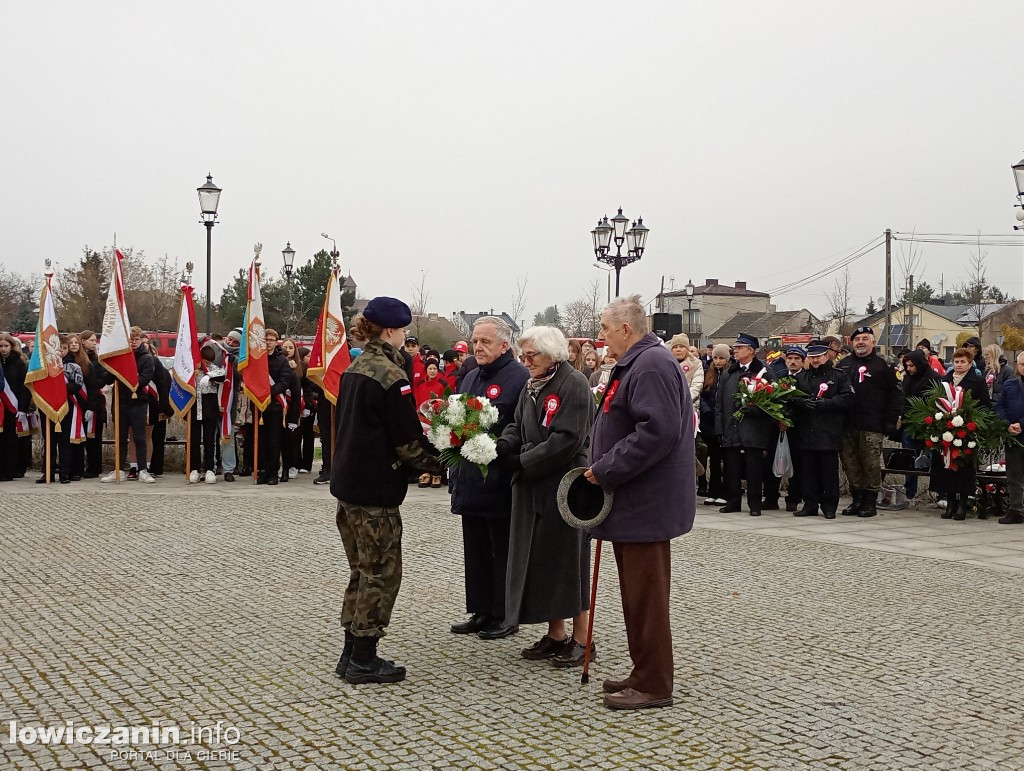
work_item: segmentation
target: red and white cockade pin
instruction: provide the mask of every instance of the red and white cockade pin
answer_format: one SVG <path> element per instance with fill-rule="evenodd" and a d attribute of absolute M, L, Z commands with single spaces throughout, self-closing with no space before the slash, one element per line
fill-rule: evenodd
<path fill-rule="evenodd" d="M 486 388 L 485 393 L 486 397 L 491 400 L 495 399 L 499 397 L 501 393 L 501 387 L 497 384 L 491 384 Z"/>
<path fill-rule="evenodd" d="M 544 399 L 544 416 L 542 420 L 542 427 L 549 427 L 552 419 L 558 410 L 560 405 L 560 398 L 556 395 L 550 395 Z"/>

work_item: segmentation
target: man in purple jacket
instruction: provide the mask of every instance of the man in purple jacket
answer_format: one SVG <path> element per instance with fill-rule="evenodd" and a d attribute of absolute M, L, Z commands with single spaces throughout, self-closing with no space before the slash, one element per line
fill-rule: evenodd
<path fill-rule="evenodd" d="M 670 540 L 691 530 L 696 510 L 695 425 L 688 386 L 674 357 L 649 330 L 639 295 L 612 301 L 601 316 L 601 337 L 617 359 L 598 411 L 592 434 L 591 467 L 585 474 L 587 480 L 615 493 L 609 517 L 591 531 L 594 538 L 611 541 L 616 559 L 627 639 L 633 670 L 626 679 L 604 681 L 604 705 L 615 710 L 671 706 L 674 669 L 669 608 L 671 577 Z"/>

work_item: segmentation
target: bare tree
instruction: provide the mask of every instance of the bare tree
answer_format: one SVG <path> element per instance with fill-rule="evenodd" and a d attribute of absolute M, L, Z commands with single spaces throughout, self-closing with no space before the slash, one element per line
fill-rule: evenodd
<path fill-rule="evenodd" d="M 525 318 L 523 315 L 525 311 L 526 301 L 526 293 L 528 276 L 524 276 L 521 280 L 517 279 L 516 289 L 512 297 L 510 309 L 510 315 L 514 323 L 520 326 L 525 325 Z"/>
<path fill-rule="evenodd" d="M 849 321 L 854 313 L 851 303 L 851 294 L 850 273 L 847 267 L 840 278 L 836 279 L 833 291 L 825 295 L 830 307 L 828 319 L 837 323 L 839 335 L 844 336 L 849 334 Z"/>
<path fill-rule="evenodd" d="M 970 253 L 968 279 L 957 286 L 955 293 L 963 299 L 963 304 L 969 306 L 975 318 L 979 337 L 982 335 L 982 318 L 990 288 L 986 276 L 987 269 L 986 267 L 987 251 L 982 251 L 980 234 L 979 233 L 977 250 Z"/>
<path fill-rule="evenodd" d="M 421 271 L 421 279 L 418 285 L 413 283 L 411 296 L 412 302 L 411 309 L 413 317 L 413 324 L 414 334 L 418 337 L 420 337 L 424 317 L 426 316 L 430 295 L 427 285 L 427 271 Z"/>
<path fill-rule="evenodd" d="M 599 331 L 601 307 L 599 284 L 597 280 L 593 280 L 587 287 L 586 292 L 583 296 L 563 306 L 561 319 L 564 330 L 569 337 L 577 337 L 596 338 Z"/>

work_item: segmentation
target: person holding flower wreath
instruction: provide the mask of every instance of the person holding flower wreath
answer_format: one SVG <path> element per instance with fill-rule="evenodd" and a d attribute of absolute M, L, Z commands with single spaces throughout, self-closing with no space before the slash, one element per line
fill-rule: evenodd
<path fill-rule="evenodd" d="M 947 499 L 947 509 L 940 517 L 961 521 L 966 519 L 968 497 L 976 490 L 976 453 L 970 460 L 963 456 L 947 468 L 941 452 L 933 452 L 929 489 L 935 492 L 945 494 Z M 991 410 L 991 401 L 987 384 L 984 377 L 977 371 L 971 351 L 962 346 L 953 353 L 953 370 L 942 378 L 942 382 L 949 383 L 972 395 L 975 402 L 980 408 Z"/>
<path fill-rule="evenodd" d="M 501 639 L 515 632 L 514 625 L 506 624 L 506 581 L 513 493 L 512 486 L 513 472 L 492 461 L 486 475 L 473 464 L 459 464 L 451 469 L 451 512 L 461 518 L 464 562 L 465 608 L 471 618 L 450 627 L 452 634 L 475 634 L 482 639 Z M 458 393 L 485 398 L 498 410 L 499 419 L 488 430 L 499 436 L 513 420 L 519 397 L 529 377 L 527 369 L 516 361 L 512 345 L 512 329 L 505 321 L 495 316 L 482 316 L 475 321 L 472 332 L 472 344 L 477 365 L 462 382 Z"/>

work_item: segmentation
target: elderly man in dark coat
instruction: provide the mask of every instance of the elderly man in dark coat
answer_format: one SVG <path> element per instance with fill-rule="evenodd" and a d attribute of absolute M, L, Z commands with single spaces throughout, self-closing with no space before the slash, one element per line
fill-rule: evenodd
<path fill-rule="evenodd" d="M 476 634 L 483 639 L 497 639 L 508 636 L 518 629 L 505 621 L 505 589 L 512 501 L 512 473 L 492 463 L 485 478 L 475 465 L 460 465 L 453 469 L 451 479 L 451 511 L 462 518 L 465 580 L 466 611 L 472 615 L 468 620 L 451 626 L 451 632 L 457 634 Z M 499 411 L 499 420 L 490 430 L 498 436 L 513 421 L 516 404 L 529 376 L 526 368 L 517 362 L 511 349 L 512 329 L 498 317 L 484 316 L 474 322 L 472 342 L 478 365 L 463 381 L 457 392 L 487 398 Z"/>
<path fill-rule="evenodd" d="M 777 424 L 758 408 L 747 406 L 739 418 L 733 416 L 738 407 L 736 397 L 744 378 L 758 378 L 769 381 L 775 380 L 755 354 L 758 346 L 757 338 L 744 333 L 739 335 L 734 345 L 735 360 L 722 376 L 716 397 L 715 432 L 723 449 L 726 505 L 719 510 L 723 513 L 741 512 L 741 476 L 747 480 L 747 499 L 751 516 L 761 516 L 762 492 L 765 468 L 765 452 L 774 448 L 778 440 Z"/>
<path fill-rule="evenodd" d="M 695 456 L 695 419 L 688 386 L 674 357 L 648 329 L 645 313 L 638 296 L 617 299 L 606 307 L 601 320 L 601 338 L 618 359 L 599 407 L 592 435 L 591 464 L 585 478 L 615 494 L 609 517 L 591 531 L 595 538 L 612 541 L 618 572 L 626 633 L 633 670 L 625 680 L 605 680 L 605 707 L 620 709 L 671 706 L 674 670 L 669 604 L 671 579 L 671 539 L 691 531 L 696 509 Z"/>
<path fill-rule="evenodd" d="M 570 527 L 560 517 L 555 496 L 562 477 L 571 469 L 586 466 L 586 453 L 594 406 L 587 378 L 568 363 L 568 344 L 563 334 L 554 327 L 536 326 L 525 331 L 519 341 L 530 376 L 518 399 L 514 422 L 505 428 L 497 444 L 500 465 L 515 472 L 507 577 L 506 624 L 548 623 L 546 635 L 520 653 L 524 658 L 534 660 L 550 659 L 554 666 L 571 667 L 583 663 L 589 617 L 589 543 L 584 532 Z M 572 636 L 566 633 L 565 618 L 573 618 Z"/>

